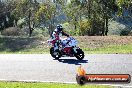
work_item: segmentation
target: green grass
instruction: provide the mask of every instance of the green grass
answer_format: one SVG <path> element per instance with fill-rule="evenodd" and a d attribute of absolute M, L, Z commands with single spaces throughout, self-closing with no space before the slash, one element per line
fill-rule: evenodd
<path fill-rule="evenodd" d="M 114 36 L 101 37 L 95 36 L 92 37 L 88 36 L 84 36 L 82 37 L 76 37 L 76 38 L 79 42 L 78 46 L 79 44 L 80 48 L 82 48 L 86 55 L 87 54 L 132 54 L 132 37 L 130 36 L 121 37 L 121 36 L 114 37 Z M 41 39 L 37 38 L 16 37 L 0 37 L 0 54 L 45 54 L 45 53 L 49 54 L 49 48 L 50 48 L 47 43 L 48 36 Z M 41 43 L 41 42 L 45 42 L 46 43 Z"/>
<path fill-rule="evenodd" d="M 13 51 L 9 50 L 0 51 L 0 54 L 49 54 L 50 53 L 48 48 L 39 48 L 33 47 L 35 48 L 29 48 L 17 51 Z"/>
<path fill-rule="evenodd" d="M 81 86 L 77 84 L 68 84 L 54 83 L 31 83 L 17 82 L 0 82 L 0 88 L 113 88 L 109 86 L 94 85 L 87 85 Z"/>
<path fill-rule="evenodd" d="M 83 48 L 83 50 L 85 53 L 86 54 L 132 54 L 132 44 L 128 44 L 124 45 L 112 45 L 104 47 L 100 47 L 92 49 L 90 48 Z M 0 52 L 2 54 L 49 54 L 49 48 L 39 48 L 35 47 L 33 48 L 26 48 L 22 50 L 16 51 L 12 52 L 14 51 L 11 51 L 8 49 Z"/>
<path fill-rule="evenodd" d="M 128 44 L 126 45 L 112 45 L 104 47 L 97 48 L 93 49 L 85 49 L 83 50 L 87 53 L 94 54 L 132 54 L 132 44 Z"/>

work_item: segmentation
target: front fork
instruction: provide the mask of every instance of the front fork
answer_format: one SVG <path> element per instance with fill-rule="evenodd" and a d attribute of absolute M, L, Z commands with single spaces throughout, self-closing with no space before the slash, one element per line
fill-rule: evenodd
<path fill-rule="evenodd" d="M 73 46 L 73 50 L 76 54 L 77 53 L 77 49 L 80 47 Z"/>

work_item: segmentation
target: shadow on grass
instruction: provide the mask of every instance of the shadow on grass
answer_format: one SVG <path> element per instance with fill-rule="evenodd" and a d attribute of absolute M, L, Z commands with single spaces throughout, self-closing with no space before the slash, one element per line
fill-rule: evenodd
<path fill-rule="evenodd" d="M 0 52 L 16 52 L 26 49 L 27 47 L 30 48 L 31 44 L 33 47 L 32 43 L 38 39 L 34 38 L 27 38 L 13 37 L 0 37 Z"/>
<path fill-rule="evenodd" d="M 88 60 L 82 60 L 70 59 L 60 59 L 57 61 L 64 63 L 71 64 L 80 65 L 84 63 L 88 63 Z"/>

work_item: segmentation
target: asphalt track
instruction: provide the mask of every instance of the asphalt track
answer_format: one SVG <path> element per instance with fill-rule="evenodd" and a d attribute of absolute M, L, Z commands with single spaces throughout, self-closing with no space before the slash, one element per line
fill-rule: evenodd
<path fill-rule="evenodd" d="M 75 77 L 77 72 L 77 68 L 81 65 L 86 70 L 87 74 L 130 74 L 132 77 L 132 54 L 86 54 L 84 60 L 80 61 L 73 57 L 64 57 L 59 60 L 53 60 L 53 58 L 48 54 L 0 54 L 0 80 L 11 81 L 28 81 L 47 82 L 51 82 L 72 83 L 76 83 L 76 79 Z M 111 84 L 113 85 L 127 87 L 132 87 L 132 82 L 128 84 Z"/>

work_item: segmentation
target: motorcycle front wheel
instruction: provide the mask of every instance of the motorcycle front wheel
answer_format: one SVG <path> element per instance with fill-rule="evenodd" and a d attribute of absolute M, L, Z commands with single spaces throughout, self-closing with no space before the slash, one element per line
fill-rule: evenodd
<path fill-rule="evenodd" d="M 55 50 L 55 52 L 53 47 L 50 48 L 50 53 L 52 57 L 58 60 L 60 58 L 61 58 L 62 55 L 60 51 L 59 50 Z"/>
<path fill-rule="evenodd" d="M 77 49 L 77 53 L 74 54 L 75 57 L 79 60 L 85 59 L 84 58 L 84 51 L 83 53 L 82 49 L 78 48 L 80 49 Z"/>

